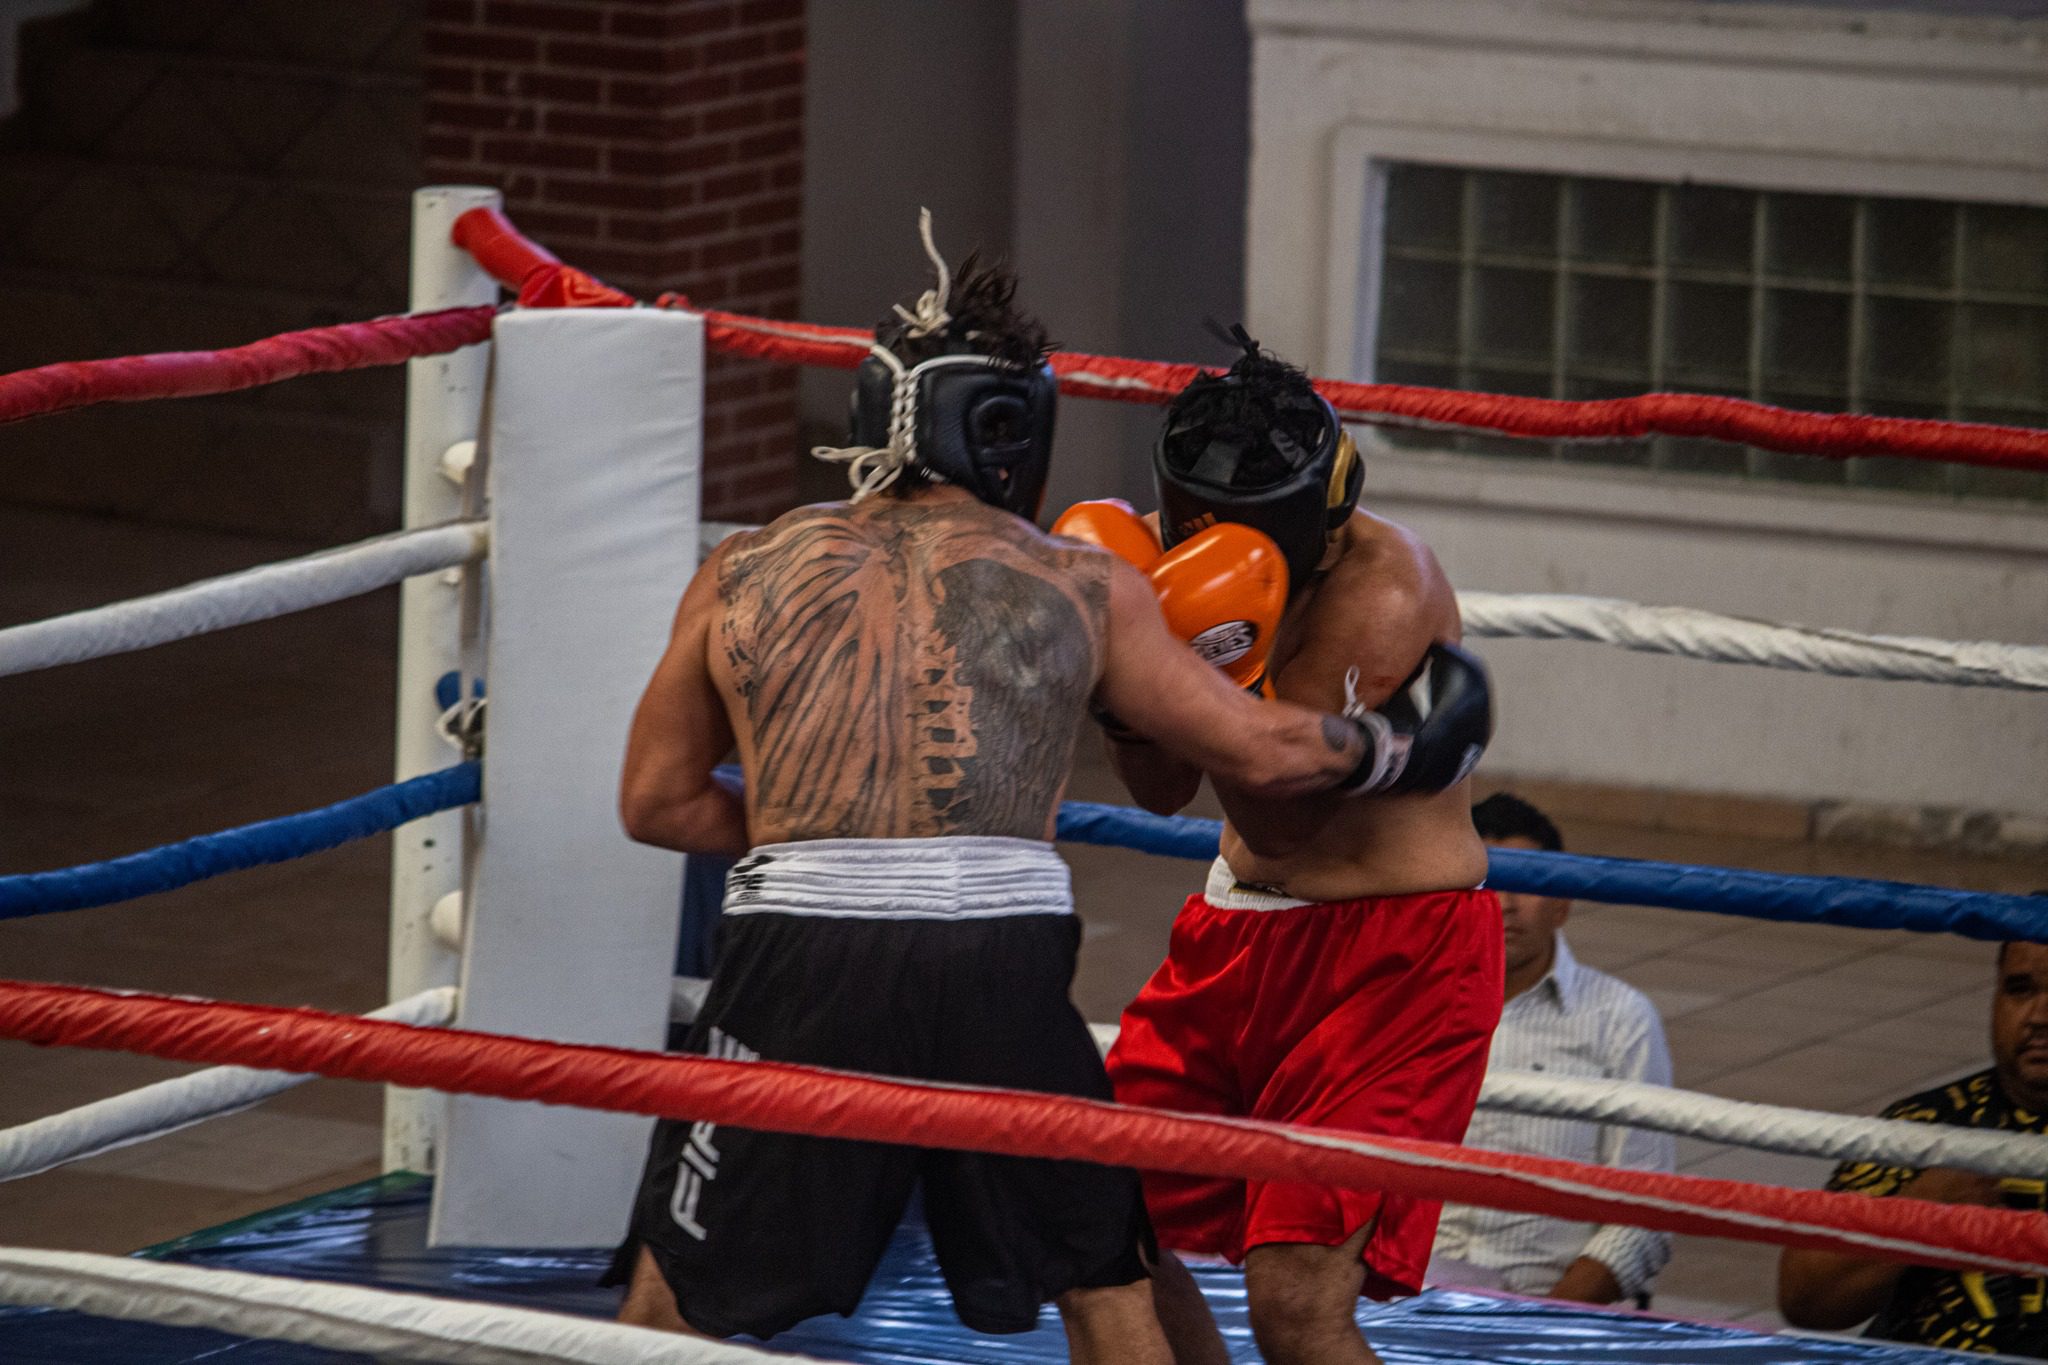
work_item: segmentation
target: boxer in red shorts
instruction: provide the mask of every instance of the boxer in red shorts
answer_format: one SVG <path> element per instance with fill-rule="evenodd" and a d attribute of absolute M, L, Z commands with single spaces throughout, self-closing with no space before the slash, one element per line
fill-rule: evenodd
<path fill-rule="evenodd" d="M 1501 909 L 1482 888 L 1487 854 L 1470 821 L 1466 775 L 1490 733 L 1490 721 L 1452 766 L 1362 800 L 1265 800 L 1216 780 L 1228 823 L 1204 893 L 1189 898 L 1173 926 L 1167 959 L 1126 1011 L 1108 1066 L 1119 1101 L 1449 1142 L 1461 1141 L 1481 1085 L 1502 995 Z M 1397 705 L 1433 686 L 1423 662 L 1460 638 L 1457 601 L 1433 554 L 1412 532 L 1355 508 L 1363 474 L 1353 442 L 1301 372 L 1264 354 L 1238 330 L 1245 354 L 1226 375 L 1198 378 L 1172 404 L 1154 458 L 1162 511 L 1133 525 L 1172 547 L 1212 524 L 1239 523 L 1266 533 L 1285 555 L 1291 587 L 1274 631 L 1249 622 L 1250 648 L 1217 662 L 1243 684 L 1324 709 Z M 1331 1365 L 1377 1361 L 1355 1323 L 1357 1296 L 1386 1297 L 1418 1290 L 1437 1224 L 1439 1203 L 1382 1192 L 1146 1174 L 1146 1196 L 1162 1245 L 1243 1261 L 1254 1336 L 1271 1365 Z M 1179 1365 L 1221 1365 L 1229 1359 L 1192 1277 L 1168 1254 L 1155 1271 L 1155 1299 Z M 1181 810 L 1198 791 L 1200 772 L 1113 724 L 1105 724 L 1117 768 L 1139 803 L 1160 814 Z M 1104 542 L 1137 544 L 1125 525 Z M 1092 523 L 1113 510 L 1068 517 Z"/>

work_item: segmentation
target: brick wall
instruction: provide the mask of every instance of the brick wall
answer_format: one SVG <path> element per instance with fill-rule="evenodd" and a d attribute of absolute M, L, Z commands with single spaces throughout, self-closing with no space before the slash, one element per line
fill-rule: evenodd
<path fill-rule="evenodd" d="M 805 25 L 803 0 L 428 0 L 425 45 L 427 183 L 484 183 L 501 188 L 514 221 L 560 256 L 644 297 L 675 289 L 704 305 L 777 317 L 798 316 Z M 794 501 L 797 451 L 796 375 L 788 368 L 711 356 L 705 420 L 705 515 L 718 518 L 765 519 Z"/>

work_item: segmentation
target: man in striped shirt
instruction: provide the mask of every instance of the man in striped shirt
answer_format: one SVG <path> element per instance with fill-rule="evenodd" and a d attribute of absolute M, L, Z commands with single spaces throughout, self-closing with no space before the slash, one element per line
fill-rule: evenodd
<path fill-rule="evenodd" d="M 1570 909 L 1569 900 L 1502 892 L 1505 957 L 1505 1008 L 1489 1054 L 1489 1072 L 1517 1071 L 1671 1084 L 1671 1065 L 1659 1015 L 1645 995 L 1617 979 L 1576 962 L 1560 930 Z M 1448 1204 L 1440 1221 L 1429 1280 L 1593 1303 L 1641 1300 L 1671 1254 L 1668 1234 L 1614 1224 L 1606 1226 Z M 1480 1109 L 1467 1131 L 1466 1146 L 1652 1171 L 1672 1171 L 1675 1153 L 1671 1137 L 1638 1129 Z M 1503 792 L 1473 808 L 1474 826 L 1490 846 L 1560 852 L 1563 842 L 1554 824 L 1529 803 Z"/>

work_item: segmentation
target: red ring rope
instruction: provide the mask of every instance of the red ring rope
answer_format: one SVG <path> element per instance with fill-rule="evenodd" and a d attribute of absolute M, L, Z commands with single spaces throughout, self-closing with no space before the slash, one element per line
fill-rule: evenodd
<path fill-rule="evenodd" d="M 1577 401 L 1507 396 L 1423 387 L 1317 379 L 1316 387 L 1348 421 L 1475 431 L 1533 439 L 1618 442 L 1656 434 L 1713 439 L 1795 453 L 1843 458 L 1879 455 L 2048 472 L 2048 431 L 2009 426 L 1794 411 L 1741 399 L 1681 393 L 1652 393 L 1621 399 Z M 865 356 L 873 334 L 860 330 L 783 322 L 704 309 L 710 347 L 771 361 L 851 369 Z M 1066 394 L 1125 402 L 1165 404 L 1205 367 L 1058 351 L 1049 358 Z M 687 307 L 687 301 L 665 295 L 663 302 Z"/>
<path fill-rule="evenodd" d="M 1411 386 L 1317 380 L 1318 387 L 1347 420 L 1486 432 L 1524 438 L 1587 441 L 1632 440 L 1655 434 L 1706 438 L 1832 458 L 1888 456 L 2048 472 L 2048 431 L 2010 426 L 1791 411 L 1745 400 L 1694 394 L 1654 393 L 1613 400 L 1574 401 L 1485 394 Z M 189 396 L 246 388 L 303 375 L 381 365 L 453 349 L 487 339 L 493 309 L 479 306 L 303 330 L 220 351 L 166 353 L 57 364 L 0 376 L 0 423 L 101 402 Z M 516 288 L 525 306 L 629 306 L 631 297 L 558 260 L 522 235 L 497 210 L 477 208 L 458 218 L 453 235 L 498 279 Z M 705 310 L 709 344 L 715 349 L 779 362 L 847 368 L 859 364 L 872 335 L 859 329 L 815 326 Z M 1066 393 L 1121 401 L 1163 404 L 1202 368 L 1062 351 L 1051 358 Z M 689 301 L 670 294 L 663 304 L 687 307 Z"/>
<path fill-rule="evenodd" d="M 1150 1169 L 1385 1190 L 1591 1222 L 1623 1221 L 1647 1227 L 1909 1260 L 1917 1264 L 2035 1274 L 2048 1273 L 2048 1215 L 1768 1187 L 1509 1155 L 1414 1140 L 1370 1137 L 1128 1107 L 1061 1096 L 911 1082 L 767 1062 L 740 1063 L 404 1025 L 307 1010 L 114 993 L 83 988 L 0 981 L 0 1035 L 40 1043 L 129 1051 L 178 1060 L 231 1064 L 817 1135 L 1102 1162 Z"/>
<path fill-rule="evenodd" d="M 1570 401 L 1321 379 L 1315 385 L 1347 420 L 1477 431 L 1523 438 L 1586 441 L 1633 440 L 1655 434 L 1707 438 L 1795 453 L 1841 458 L 1888 456 L 2048 472 L 2048 431 L 2011 426 L 1794 411 L 1746 400 L 1684 393 L 1654 393 L 1613 400 Z M 479 207 L 458 217 L 452 236 L 501 282 L 521 291 L 521 303 L 624 302 L 627 296 L 568 266 L 528 239 L 498 210 Z M 715 310 L 702 310 L 712 349 L 785 363 L 852 369 L 864 357 L 873 334 L 859 329 L 777 321 Z M 1050 358 L 1065 394 L 1162 405 L 1202 371 L 1202 367 L 1060 351 Z M 692 307 L 682 296 L 664 295 L 663 305 Z"/>
<path fill-rule="evenodd" d="M 391 317 L 285 333 L 226 350 L 158 353 L 79 362 L 64 362 L 0 376 L 0 423 L 54 413 L 102 402 L 187 397 L 243 389 L 306 375 L 394 364 L 417 357 L 446 352 L 489 339 L 495 307 L 479 306 Z"/>

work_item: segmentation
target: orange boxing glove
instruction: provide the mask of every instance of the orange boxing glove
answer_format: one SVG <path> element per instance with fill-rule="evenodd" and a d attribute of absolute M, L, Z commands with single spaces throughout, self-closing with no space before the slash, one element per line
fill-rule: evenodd
<path fill-rule="evenodd" d="M 1261 691 L 1274 636 L 1286 605 L 1289 583 L 1286 559 L 1273 539 L 1254 528 L 1236 523 L 1219 523 L 1194 535 L 1156 559 L 1147 570 L 1170 630 L 1239 685 L 1255 692 Z"/>
<path fill-rule="evenodd" d="M 1161 558 L 1162 549 L 1157 533 L 1125 502 L 1115 499 L 1081 501 L 1067 509 L 1052 525 L 1052 533 L 1086 542 L 1111 551 L 1143 571 L 1148 569 Z"/>

